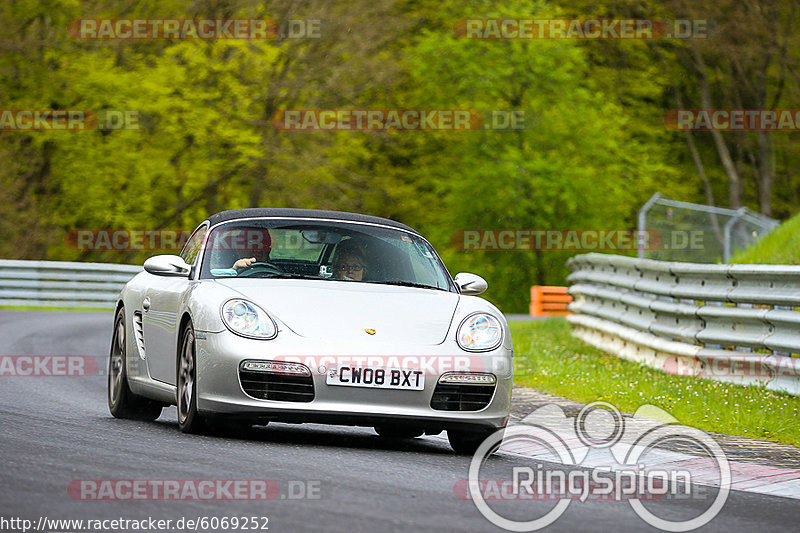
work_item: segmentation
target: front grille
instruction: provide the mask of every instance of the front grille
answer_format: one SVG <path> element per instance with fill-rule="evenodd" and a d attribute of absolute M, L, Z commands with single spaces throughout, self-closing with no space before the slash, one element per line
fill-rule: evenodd
<path fill-rule="evenodd" d="M 244 370 L 239 368 L 239 376 L 244 392 L 250 396 L 258 399 L 267 400 L 310 403 L 315 397 L 312 376 L 289 375 L 285 374 Z"/>
<path fill-rule="evenodd" d="M 472 384 L 466 385 L 460 385 L 446 384 L 438 383 L 433 394 L 431 402 L 431 408 L 436 410 L 451 411 L 477 411 L 482 409 L 489 405 L 494 394 L 496 385 L 476 385 Z"/>

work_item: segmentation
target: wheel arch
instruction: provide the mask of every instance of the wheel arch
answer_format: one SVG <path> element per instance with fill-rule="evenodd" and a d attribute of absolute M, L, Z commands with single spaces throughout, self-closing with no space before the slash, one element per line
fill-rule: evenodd
<path fill-rule="evenodd" d="M 183 333 L 187 324 L 194 322 L 188 310 L 183 312 L 183 313 L 179 322 L 178 332 L 178 336 L 176 348 L 176 356 L 180 358 L 180 351 L 182 347 L 181 345 L 183 341 Z"/>
<path fill-rule="evenodd" d="M 111 339 L 111 350 L 113 350 L 113 345 L 116 333 L 117 322 L 117 318 L 121 310 L 125 309 L 124 301 L 120 298 L 116 303 L 113 321 L 114 332 Z M 128 325 L 127 322 L 128 318 L 126 314 L 123 319 L 123 326 L 125 329 L 125 339 L 126 347 L 125 354 L 123 359 L 123 363 L 127 366 L 128 362 L 127 352 L 128 352 L 127 345 L 128 341 L 127 330 Z M 109 358 L 111 355 L 109 352 Z"/>

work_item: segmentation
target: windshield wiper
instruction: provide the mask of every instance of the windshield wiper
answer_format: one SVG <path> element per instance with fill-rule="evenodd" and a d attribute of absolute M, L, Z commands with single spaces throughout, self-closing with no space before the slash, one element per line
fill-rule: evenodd
<path fill-rule="evenodd" d="M 389 280 L 387 281 L 381 281 L 373 282 L 371 283 L 384 284 L 398 286 L 410 287 L 430 289 L 439 290 L 447 290 L 442 288 L 434 286 L 407 281 L 399 280 Z"/>
<path fill-rule="evenodd" d="M 315 279 L 313 280 L 325 279 L 318 276 L 305 274 L 291 273 L 286 273 L 264 272 L 259 275 L 247 276 L 254 278 L 265 278 L 288 279 Z"/>

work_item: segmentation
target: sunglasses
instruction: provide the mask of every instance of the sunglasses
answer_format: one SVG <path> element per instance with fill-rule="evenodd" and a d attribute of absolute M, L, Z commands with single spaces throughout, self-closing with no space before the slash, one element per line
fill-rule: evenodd
<path fill-rule="evenodd" d="M 366 269 L 367 268 L 361 265 L 337 265 L 335 268 L 336 271 L 344 272 L 345 271 L 359 272 Z"/>

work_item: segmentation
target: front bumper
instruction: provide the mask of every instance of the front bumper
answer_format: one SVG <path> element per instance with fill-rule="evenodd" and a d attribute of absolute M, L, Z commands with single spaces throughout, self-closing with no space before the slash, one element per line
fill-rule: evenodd
<path fill-rule="evenodd" d="M 412 425 L 433 432 L 450 429 L 483 428 L 487 430 L 506 426 L 510 409 L 513 374 L 512 350 L 502 346 L 494 351 L 478 354 L 463 352 L 453 339 L 438 346 L 369 342 L 319 341 L 296 336 L 289 332 L 270 341 L 250 340 L 225 331 L 218 333 L 198 332 L 196 347 L 198 410 L 202 413 L 224 414 L 232 418 L 257 422 L 275 421 L 303 423 L 308 422 L 368 426 L 374 426 L 388 423 Z M 239 365 L 246 360 L 264 360 L 299 361 L 311 369 L 315 399 L 306 403 L 255 399 L 244 392 L 239 377 Z M 486 408 L 475 411 L 444 411 L 431 408 L 431 400 L 440 375 L 454 369 L 492 373 L 497 377 L 494 395 Z M 326 370 L 349 362 L 374 367 L 394 367 L 398 360 L 407 370 L 416 367 L 425 373 L 424 389 L 416 391 L 326 385 Z"/>

